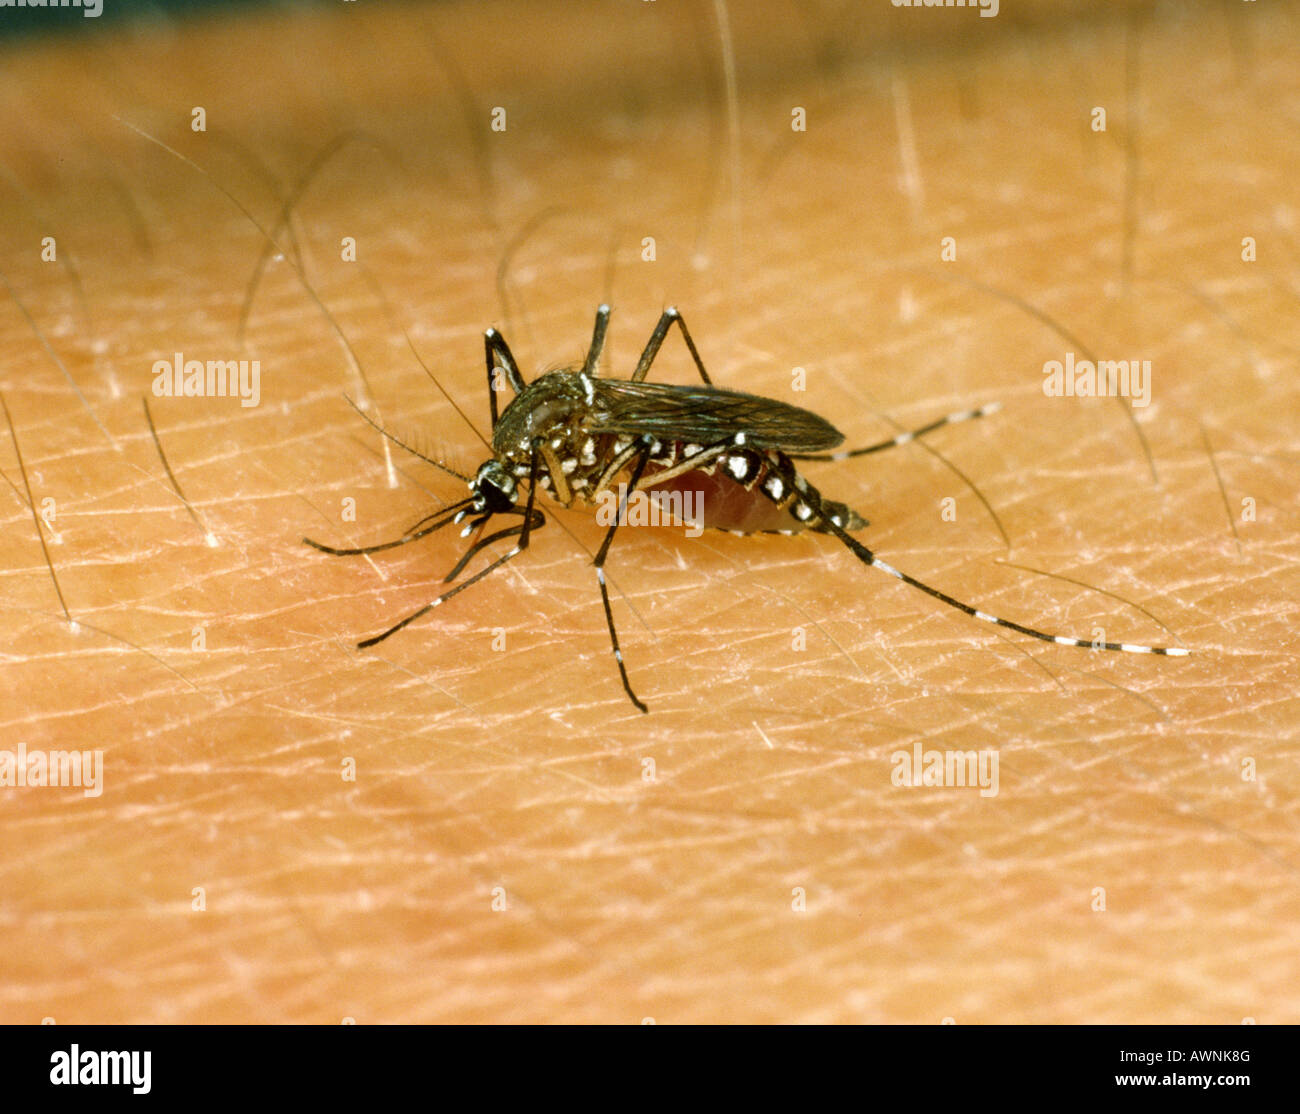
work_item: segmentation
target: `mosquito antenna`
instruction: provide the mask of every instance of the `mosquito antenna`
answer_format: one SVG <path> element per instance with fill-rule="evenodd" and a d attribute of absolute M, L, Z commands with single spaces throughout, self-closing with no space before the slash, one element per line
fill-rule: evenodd
<path fill-rule="evenodd" d="M 422 453 L 413 447 L 407 444 L 366 414 L 358 404 L 349 396 L 345 395 L 344 398 L 363 420 L 384 437 L 418 458 L 459 479 L 467 484 L 471 482 L 471 478 L 443 463 Z"/>
<path fill-rule="evenodd" d="M 518 540 L 506 554 L 497 558 L 473 575 L 445 592 L 381 633 L 359 642 L 358 649 L 364 649 L 379 643 L 401 630 L 513 559 L 528 548 L 532 530 L 545 524 L 545 516 L 534 508 L 537 489 L 539 458 L 534 449 L 530 468 L 528 496 L 524 508 L 511 508 L 520 512 L 524 520 L 522 524 L 503 529 L 476 541 L 443 582 L 456 578 L 463 569 L 469 559 L 491 544 L 516 536 Z M 477 522 L 484 525 L 494 512 L 490 512 Z"/>
<path fill-rule="evenodd" d="M 488 450 L 493 450 L 490 441 L 484 437 L 475 424 L 436 377 L 418 352 L 404 324 L 399 320 L 381 285 L 369 268 L 361 263 L 362 272 L 384 307 L 391 324 L 401 331 L 412 354 L 430 380 L 459 416 Z"/>

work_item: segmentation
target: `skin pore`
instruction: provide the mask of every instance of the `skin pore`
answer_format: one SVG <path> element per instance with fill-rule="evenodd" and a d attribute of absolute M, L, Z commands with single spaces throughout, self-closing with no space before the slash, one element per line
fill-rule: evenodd
<path fill-rule="evenodd" d="M 13 425 L 3 430 L 4 748 L 103 750 L 104 791 L 1 788 L 8 943 L 0 1022 L 561 1021 L 1223 1022 L 1296 1020 L 1300 910 L 1295 790 L 1297 352 L 1292 336 L 1300 258 L 1293 205 L 1294 11 L 1205 4 L 1160 21 L 1143 6 L 1020 4 L 1015 12 L 790 5 L 763 19 L 720 3 L 556 6 L 515 2 L 266 12 L 10 45 L 0 75 L 2 393 Z M 643 716 L 621 690 L 591 562 L 605 535 L 592 513 L 537 499 L 549 522 L 520 557 L 378 647 L 354 647 L 429 601 L 470 542 L 452 529 L 372 557 L 331 557 L 302 545 L 304 535 L 341 548 L 387 541 L 465 494 L 465 485 L 386 442 L 347 404 L 467 476 L 489 455 L 483 330 L 500 328 L 526 377 L 582 362 L 597 303 L 614 306 L 601 375 L 626 378 L 665 305 L 681 309 L 714 383 L 816 411 L 860 446 L 994 400 L 1002 410 L 877 455 L 804 467 L 810 482 L 871 520 L 859 539 L 898 568 L 986 611 L 1060 634 L 1191 648 L 1181 660 L 1046 646 L 965 616 L 860 563 L 833 536 L 743 537 L 662 527 L 622 529 L 607 562 L 612 610 Z M 1045 364 L 1149 359 L 1150 401 L 1048 396 Z M 157 363 L 257 360 L 258 403 L 155 394 Z M 999 791 L 894 783 L 915 748 L 997 754 Z M 698 381 L 675 329 L 649 378 Z"/>

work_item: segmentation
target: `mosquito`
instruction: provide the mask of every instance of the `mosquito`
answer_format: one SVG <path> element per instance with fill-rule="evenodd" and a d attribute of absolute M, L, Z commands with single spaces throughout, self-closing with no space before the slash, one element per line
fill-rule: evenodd
<path fill-rule="evenodd" d="M 382 642 L 521 554 L 547 519 L 536 504 L 539 487 L 566 509 L 578 502 L 595 504 L 621 480 L 617 512 L 593 561 L 613 653 L 627 697 L 643 714 L 649 707 L 633 691 L 617 634 L 604 569 L 632 493 L 652 488 L 695 494 L 703 508 L 702 525 L 742 534 L 815 532 L 832 535 L 863 562 L 976 619 L 1056 644 L 1100 650 L 1175 656 L 1188 656 L 1188 649 L 1086 640 L 1045 632 L 978 609 L 887 564 L 849 533 L 868 526 L 867 520 L 846 505 L 826 498 L 800 474 L 794 462 L 841 461 L 902 445 L 944 426 L 993 414 L 996 404 L 950 414 L 915 430 L 863 448 L 832 452 L 845 438 L 832 424 L 815 413 L 775 400 L 714 386 L 683 318 L 674 306 L 664 310 L 628 380 L 604 379 L 597 374 L 612 309 L 604 303 L 597 308 L 591 341 L 581 366 L 548 372 L 526 383 L 503 335 L 492 327 L 484 333 L 493 452 L 472 478 L 415 453 L 468 485 L 469 495 L 421 520 L 394 541 L 356 548 L 334 548 L 304 537 L 304 543 L 335 557 L 373 554 L 413 542 L 447 526 L 466 522 L 460 536 L 479 535 L 443 580 L 455 582 L 473 558 L 488 547 L 514 538 L 513 548 L 384 631 L 357 644 L 362 649 Z M 677 325 L 703 384 L 696 387 L 645 381 L 672 325 Z M 496 395 L 503 379 L 515 396 L 499 414 Z M 488 522 L 509 516 L 522 520 L 487 533 Z"/>

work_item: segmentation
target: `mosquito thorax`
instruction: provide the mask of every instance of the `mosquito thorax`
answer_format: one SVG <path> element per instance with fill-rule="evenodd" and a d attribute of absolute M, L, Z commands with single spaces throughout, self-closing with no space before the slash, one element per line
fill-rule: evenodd
<path fill-rule="evenodd" d="M 578 370 L 560 370 L 544 374 L 531 383 L 511 401 L 502 414 L 493 432 L 493 449 L 499 455 L 527 455 L 534 437 L 550 438 L 558 431 L 578 426 L 589 412 L 593 396 L 590 377 Z"/>

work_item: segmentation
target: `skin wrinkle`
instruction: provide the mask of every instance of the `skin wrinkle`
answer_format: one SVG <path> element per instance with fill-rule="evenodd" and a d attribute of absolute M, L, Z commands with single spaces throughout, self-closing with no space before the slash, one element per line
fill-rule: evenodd
<path fill-rule="evenodd" d="M 738 105 L 727 105 L 714 1 L 619 10 L 499 4 L 284 13 L 178 28 L 165 56 L 142 37 L 100 35 L 15 49 L 0 70 L 0 106 L 22 123 L 0 138 L 0 160 L 38 207 L 0 205 L 0 259 L 16 293 L 123 452 L 110 448 L 13 302 L 0 303 L 1 379 L 36 502 L 57 500 L 51 556 L 80 635 L 68 635 L 22 498 L 4 509 L 4 746 L 105 748 L 105 794 L 4 789 L 6 946 L 0 1021 L 640 1021 L 1294 1021 L 1300 1011 L 1296 823 L 1296 353 L 1286 342 L 1297 256 L 1285 209 L 1290 155 L 1265 141 L 1294 83 L 1295 12 L 1242 10 L 1232 47 L 1217 7 L 1142 23 L 1136 46 L 1121 17 L 1037 21 L 1032 3 L 963 33 L 958 12 L 866 11 L 836 29 L 799 7 L 764 20 L 728 6 Z M 382 443 L 342 399 L 357 384 L 346 351 L 287 260 L 265 266 L 239 347 L 240 307 L 267 240 L 212 183 L 110 117 L 133 121 L 204 168 L 285 244 L 356 355 L 384 420 L 471 472 L 485 452 L 410 351 L 485 430 L 483 329 L 505 333 L 527 379 L 581 355 L 598 301 L 614 305 L 604 375 L 626 377 L 664 305 L 680 306 L 714 382 L 815 410 L 859 445 L 952 411 L 1000 399 L 1002 412 L 935 433 L 932 447 L 984 493 L 1013 543 L 1009 554 L 970 490 L 915 445 L 805 471 L 812 484 L 872 519 L 861 538 L 887 561 L 982 609 L 1058 632 L 1193 646 L 1189 660 L 1098 654 L 1039 644 L 969 619 L 860 564 L 830 537 L 766 538 L 622 528 L 606 567 L 623 650 L 645 717 L 622 694 L 590 565 L 604 530 L 540 497 L 548 521 L 522 556 L 379 647 L 353 648 L 445 589 L 440 580 L 470 543 L 448 530 L 366 561 L 312 552 L 301 535 L 342 547 L 390 540 L 464 487 L 394 447 L 390 488 Z M 1137 412 L 1160 482 L 1115 401 L 1044 398 L 1039 368 L 1069 349 L 1065 338 L 990 291 L 1012 292 L 1104 357 L 1153 359 L 1152 406 Z M 209 549 L 168 484 L 139 402 L 156 358 L 259 358 L 263 400 L 148 398 L 178 484 L 221 545 Z M 925 748 L 999 749 L 1001 794 L 890 785 L 892 754 Z M 322 153 L 357 129 L 383 147 L 339 143 L 281 226 L 284 195 Z M 685 383 L 696 378 L 681 338 L 671 334 L 650 378 Z M 897 90 L 904 88 L 919 198 L 900 179 Z M 44 211 L 81 285 L 38 259 Z M 476 65 L 487 23 L 498 30 L 491 74 Z M 1124 104 L 1142 105 L 1134 165 Z M 207 107 L 208 134 L 188 130 L 192 105 Z M 1108 132 L 1089 131 L 1091 106 L 1108 107 Z M 1258 237 L 1259 263 L 1239 259 L 1244 235 Z M 358 264 L 340 260 L 342 237 L 357 238 Z M 285 41 L 324 50 L 286 60 Z"/>

